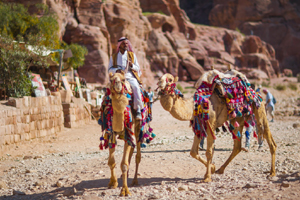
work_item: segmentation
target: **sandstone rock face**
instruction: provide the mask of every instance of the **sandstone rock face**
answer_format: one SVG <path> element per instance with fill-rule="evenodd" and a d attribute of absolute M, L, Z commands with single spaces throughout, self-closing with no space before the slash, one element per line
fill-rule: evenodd
<path fill-rule="evenodd" d="M 48 5 L 53 12 L 57 13 L 60 26 L 60 33 L 63 40 L 68 43 L 77 43 L 86 47 L 88 51 L 84 65 L 78 69 L 79 75 L 92 83 L 98 82 L 104 85 L 108 83 L 108 77 L 107 70 L 110 56 L 116 51 L 117 41 L 120 37 L 125 36 L 131 41 L 141 69 L 144 85 L 154 85 L 154 78 L 158 77 L 167 72 L 179 76 L 179 80 L 190 81 L 196 81 L 212 64 L 217 69 L 223 71 L 227 69 L 227 65 L 231 64 L 255 78 L 273 77 L 279 73 L 279 64 L 275 57 L 276 53 L 272 46 L 255 35 L 245 36 L 237 31 L 192 24 L 186 14 L 180 7 L 179 0 L 76 0 L 72 1 L 54 0 L 41 1 L 21 1 L 25 4 L 43 3 Z M 231 1 L 214 1 L 214 9 L 222 11 L 216 13 L 212 11 L 209 19 L 219 24 L 228 24 L 228 28 L 234 28 L 237 22 L 235 21 L 236 11 L 235 7 L 239 3 Z M 198 3 L 194 0 L 189 2 L 195 5 L 204 5 L 208 8 L 212 7 L 212 1 Z M 286 43 L 296 42 L 297 38 L 287 38 Z M 242 4 L 245 8 L 253 3 L 249 2 Z M 31 12 L 34 13 L 34 6 L 30 6 Z M 263 13 L 268 12 L 263 9 Z M 224 13 L 227 13 L 225 18 Z"/>
<path fill-rule="evenodd" d="M 232 29 L 240 29 L 242 33 L 249 35 L 257 35 L 264 41 L 272 45 L 276 51 L 276 58 L 279 60 L 281 69 L 287 68 L 292 69 L 295 74 L 300 72 L 299 63 L 300 65 L 300 56 L 299 52 L 300 48 L 300 29 L 299 31 L 300 13 L 299 11 L 300 5 L 294 1 L 278 0 L 279 1 L 259 0 L 241 0 L 237 1 L 227 0 L 214 0 L 214 6 L 209 15 L 210 24 L 214 26 L 219 26 Z"/>

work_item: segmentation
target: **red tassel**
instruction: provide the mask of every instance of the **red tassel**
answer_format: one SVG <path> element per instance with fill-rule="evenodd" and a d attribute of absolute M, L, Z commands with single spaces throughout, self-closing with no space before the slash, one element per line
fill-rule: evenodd
<path fill-rule="evenodd" d="M 258 138 L 258 137 L 256 133 L 256 131 L 253 132 L 253 137 Z"/>
<path fill-rule="evenodd" d="M 235 139 L 233 140 L 237 139 L 237 137 L 232 131 L 232 139 Z"/>
<path fill-rule="evenodd" d="M 103 146 L 102 142 L 100 142 L 99 149 L 102 150 L 103 150 Z"/>
<path fill-rule="evenodd" d="M 111 92 L 109 88 L 106 88 L 106 94 L 109 95 L 111 94 Z"/>
<path fill-rule="evenodd" d="M 232 139 L 235 139 L 233 140 L 237 139 L 239 141 L 241 140 L 234 134 L 235 133 L 231 131 L 232 135 Z"/>
<path fill-rule="evenodd" d="M 249 126 L 249 125 L 245 120 L 244 122 L 244 126 L 248 128 Z"/>

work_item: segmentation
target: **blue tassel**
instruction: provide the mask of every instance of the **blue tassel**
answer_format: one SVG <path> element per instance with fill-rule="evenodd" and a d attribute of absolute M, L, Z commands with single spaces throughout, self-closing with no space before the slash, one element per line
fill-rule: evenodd
<path fill-rule="evenodd" d="M 156 136 L 156 134 L 152 133 L 151 136 L 153 138 L 157 137 Z"/>
<path fill-rule="evenodd" d="M 237 113 L 237 117 L 242 117 L 242 114 L 239 110 Z"/>
<path fill-rule="evenodd" d="M 246 138 L 249 139 L 250 139 L 250 133 L 247 131 L 245 131 Z"/>
<path fill-rule="evenodd" d="M 103 122 L 101 118 L 98 119 L 98 124 L 101 125 L 103 124 Z"/>
<path fill-rule="evenodd" d="M 142 143 L 141 142 L 141 146 L 140 144 L 141 148 L 146 148 L 146 144 Z"/>
<path fill-rule="evenodd" d="M 240 131 L 238 131 L 237 134 L 238 137 L 241 137 Z"/>
<path fill-rule="evenodd" d="M 147 140 L 146 138 L 146 143 L 148 143 L 149 144 L 151 140 L 148 138 Z"/>
<path fill-rule="evenodd" d="M 104 137 L 102 135 L 100 138 L 100 141 L 103 141 L 104 139 Z"/>

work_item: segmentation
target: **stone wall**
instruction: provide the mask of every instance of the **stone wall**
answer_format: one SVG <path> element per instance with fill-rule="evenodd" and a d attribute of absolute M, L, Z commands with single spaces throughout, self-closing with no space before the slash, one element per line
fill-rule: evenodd
<path fill-rule="evenodd" d="M 0 104 L 0 149 L 3 150 L 5 145 L 7 145 L 23 141 L 54 134 L 63 130 L 63 112 L 62 107 L 61 100 L 60 96 L 50 96 L 46 97 L 32 97 L 14 98 L 10 98 L 6 104 L 7 105 Z"/>
<path fill-rule="evenodd" d="M 91 120 L 91 116 L 90 112 L 91 108 L 91 105 L 83 99 L 76 98 L 72 97 L 71 103 L 62 103 L 63 110 L 64 116 L 64 126 L 70 128 L 78 127 L 79 126 L 90 122 Z"/>

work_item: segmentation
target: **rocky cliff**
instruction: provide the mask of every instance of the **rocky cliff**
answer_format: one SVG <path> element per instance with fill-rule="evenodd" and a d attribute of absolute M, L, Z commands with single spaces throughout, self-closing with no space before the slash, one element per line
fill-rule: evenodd
<path fill-rule="evenodd" d="M 181 1 L 181 3 L 193 22 L 202 23 L 199 19 L 202 16 L 198 13 L 205 13 L 204 18 L 209 18 L 209 23 L 206 21 L 202 22 L 213 26 L 223 27 L 234 30 L 239 29 L 243 34 L 259 36 L 262 40 L 272 45 L 276 52 L 276 58 L 279 59 L 281 71 L 286 68 L 288 69 L 292 69 L 295 75 L 300 72 L 300 25 L 300 1 L 296 0 L 212 0 L 206 1 L 205 5 L 202 1 L 190 1 Z M 205 6 L 211 9 L 208 15 Z"/>
<path fill-rule="evenodd" d="M 257 36 L 246 36 L 236 31 L 223 28 L 218 28 L 195 24 L 191 23 L 184 10 L 180 9 L 179 0 L 34 0 L 9 0 L 13 2 L 17 2 L 29 5 L 30 11 L 34 12 L 34 5 L 38 3 L 47 4 L 53 12 L 57 14 L 60 27 L 59 34 L 66 43 L 77 43 L 87 47 L 88 53 L 84 66 L 78 69 L 79 74 L 90 82 L 97 82 L 103 84 L 108 82 L 107 68 L 110 55 L 115 52 L 117 41 L 122 35 L 128 37 L 133 46 L 143 73 L 143 80 L 146 85 L 152 85 L 155 78 L 166 72 L 178 75 L 180 79 L 186 81 L 198 79 L 204 71 L 212 65 L 221 70 L 225 69 L 227 64 L 231 64 L 251 77 L 256 78 L 263 78 L 274 77 L 279 71 L 279 64 L 275 57 L 275 50 L 271 45 L 263 41 Z"/>

